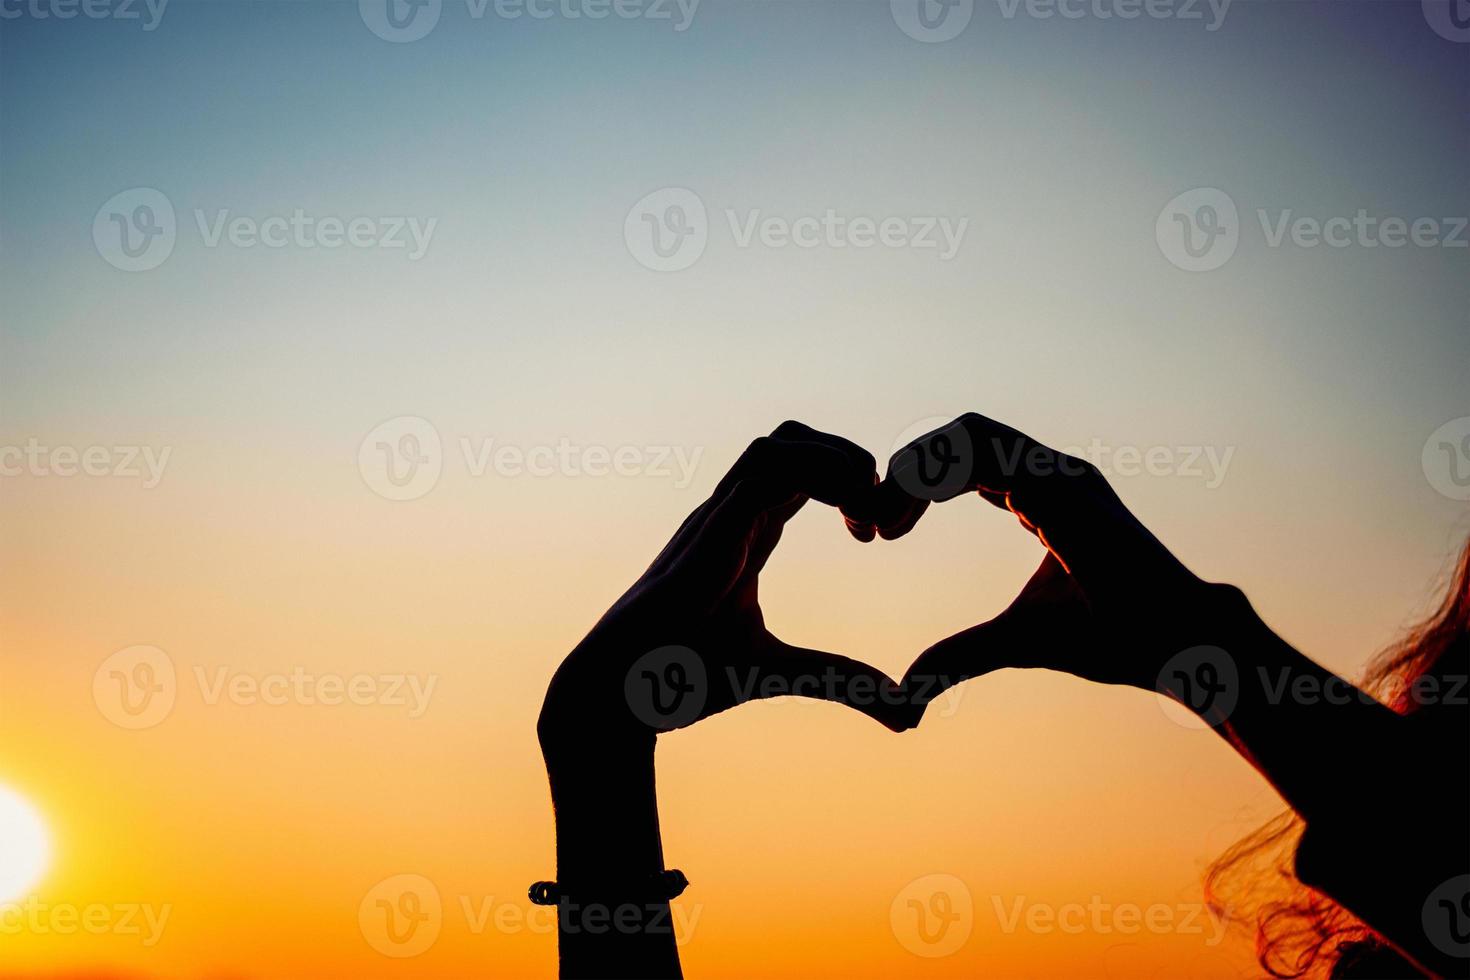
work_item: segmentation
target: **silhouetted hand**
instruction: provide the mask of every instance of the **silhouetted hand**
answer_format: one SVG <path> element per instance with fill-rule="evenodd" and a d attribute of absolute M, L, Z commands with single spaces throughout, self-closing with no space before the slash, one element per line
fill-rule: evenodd
<path fill-rule="evenodd" d="M 913 527 L 929 504 L 973 491 L 1013 515 L 1048 548 L 1046 556 L 1012 605 L 996 618 L 941 641 L 924 652 L 911 667 L 904 682 L 921 708 L 949 686 L 1002 667 L 1047 667 L 1098 682 L 1152 688 L 1169 656 L 1189 645 L 1201 624 L 1201 604 L 1233 601 L 1232 589 L 1203 582 L 1181 563 L 1131 514 L 1093 464 L 1043 446 L 1021 432 L 971 413 L 914 441 L 894 455 L 880 490 L 876 523 L 883 538 L 899 537 Z"/>
<path fill-rule="evenodd" d="M 688 517 L 653 563 L 560 665 L 549 686 L 537 726 L 556 811 L 561 973 L 562 977 L 677 977 L 682 975 L 666 902 L 639 898 L 641 883 L 665 869 L 655 791 L 654 748 L 658 732 L 685 726 L 749 699 L 792 694 L 846 702 L 897 731 L 917 721 L 912 708 L 901 704 L 897 686 L 880 671 L 843 657 L 788 645 L 766 629 L 758 600 L 758 576 L 779 541 L 784 525 L 811 498 L 846 510 L 848 530 L 859 540 L 871 541 L 876 533 L 871 522 L 855 515 L 872 509 L 878 483 L 873 457 L 848 441 L 790 422 L 752 443 L 708 499 Z M 606 911 L 618 914 L 617 928 L 607 928 Z"/>
<path fill-rule="evenodd" d="M 1440 729 L 1463 731 L 1463 714 L 1428 728 L 1395 713 L 1291 647 L 1263 623 L 1239 588 L 1205 582 L 1188 570 L 1128 511 L 1094 466 L 1040 445 L 1023 434 L 979 415 L 967 415 L 895 453 L 879 493 L 874 522 L 885 539 L 907 533 L 930 504 L 971 490 L 1013 513 L 1049 551 L 1012 605 L 994 619 L 938 642 L 920 655 L 903 680 L 919 710 L 951 685 L 1002 667 L 1046 667 L 1096 681 L 1158 691 L 1188 706 L 1265 776 L 1306 822 L 1304 841 L 1317 840 L 1313 884 L 1367 923 L 1406 957 L 1435 975 L 1463 975 L 1463 963 L 1429 938 L 1422 910 L 1464 866 L 1464 781 L 1444 779 Z M 1424 838 L 1430 860 L 1404 860 L 1397 852 L 1360 848 L 1363 840 L 1396 840 Z M 1393 772 L 1393 792 L 1364 787 L 1364 773 Z"/>
<path fill-rule="evenodd" d="M 766 629 L 759 603 L 757 582 L 787 523 L 810 498 L 856 513 L 870 507 L 878 482 L 874 457 L 851 442 L 789 421 L 750 445 L 708 498 L 685 521 L 653 563 L 561 664 L 547 691 L 539 728 L 544 745 L 554 747 L 567 738 L 647 739 L 660 731 L 683 727 L 749 699 L 794 694 L 848 703 L 896 731 L 907 727 L 894 682 L 878 670 L 848 658 L 786 644 Z M 858 540 L 873 540 L 873 525 L 850 515 L 845 523 Z"/>

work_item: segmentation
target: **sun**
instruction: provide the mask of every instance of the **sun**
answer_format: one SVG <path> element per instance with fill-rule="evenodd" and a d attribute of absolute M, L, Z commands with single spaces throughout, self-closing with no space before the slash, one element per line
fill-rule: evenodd
<path fill-rule="evenodd" d="M 39 882 L 47 867 L 50 850 L 48 834 L 39 813 L 27 801 L 4 786 L 0 786 L 0 901 L 11 901 L 23 897 Z"/>

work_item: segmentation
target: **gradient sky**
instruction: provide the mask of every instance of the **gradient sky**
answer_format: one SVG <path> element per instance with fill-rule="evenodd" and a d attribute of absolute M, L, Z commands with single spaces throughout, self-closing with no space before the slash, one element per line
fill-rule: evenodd
<path fill-rule="evenodd" d="M 850 437 L 883 458 L 915 423 L 976 409 L 1060 446 L 1169 449 L 1169 472 L 1113 478 L 1126 501 L 1200 575 L 1244 586 L 1267 621 L 1308 654 L 1349 676 L 1419 613 L 1470 523 L 1453 483 L 1421 462 L 1430 433 L 1470 414 L 1470 248 L 1270 245 L 1257 216 L 1448 218 L 1470 214 L 1470 45 L 1438 34 L 1418 0 L 1239 0 L 1213 32 L 1204 20 L 1035 17 L 986 0 L 952 41 L 920 43 L 882 2 L 701 2 L 686 31 L 666 20 L 481 17 L 452 0 L 425 38 L 393 44 L 373 34 L 354 2 L 171 2 L 153 31 L 136 20 L 43 18 L 6 0 L 0 44 L 0 446 L 168 448 L 163 477 L 0 475 L 0 780 L 39 809 L 52 835 L 52 868 L 26 898 L 51 906 L 169 909 L 160 938 L 0 928 L 0 976 L 102 968 L 145 978 L 553 976 L 555 937 L 520 925 L 477 927 L 465 909 L 525 911 L 528 882 L 554 874 L 551 811 L 532 727 L 549 673 L 750 441 L 789 416 Z M 1213 735 L 1176 724 L 1149 695 L 1006 671 L 962 687 L 952 709 L 899 739 L 843 708 L 785 701 L 748 706 L 660 740 L 659 774 L 666 854 L 696 882 L 679 904 L 697 921 L 683 955 L 691 977 L 970 977 L 1249 975 L 1248 934 L 1005 931 L 995 909 L 1084 903 L 1196 906 L 1204 864 L 1279 806 L 1270 788 Z M 1034 540 L 990 508 L 964 499 L 936 510 L 904 541 L 859 546 L 819 507 L 795 520 L 762 588 L 769 623 L 786 639 L 862 657 L 897 676 L 927 643 L 1003 608 L 1040 557 Z M 428 251 L 207 246 L 196 212 L 436 220 Z M 968 219 L 960 250 L 739 246 L 725 214 L 797 217 Z M 196 680 L 226 674 L 403 674 L 438 680 L 420 717 L 400 706 L 210 703 Z M 672 475 L 474 474 L 461 444 L 674 448 L 699 462 L 688 484 Z M 889 908 L 911 881 L 936 872 L 963 880 L 974 901 L 974 934 L 952 956 L 915 957 L 889 925 Z M 623 236 L 630 208 L 662 187 L 690 189 L 708 210 L 708 249 L 687 270 L 651 272 Z M 382 956 L 359 925 L 359 907 L 378 882 L 406 872 L 432 880 L 445 905 L 438 940 L 414 958 Z M 93 243 L 93 219 L 114 194 L 156 188 L 178 214 L 175 250 L 154 270 L 122 272 Z M 1195 187 L 1222 190 L 1239 209 L 1238 250 L 1213 272 L 1177 269 L 1154 230 L 1166 203 Z M 180 674 L 171 714 L 135 731 L 111 723 L 92 686 L 108 656 L 140 643 L 165 650 Z M 378 424 L 404 415 L 428 419 L 444 446 L 438 485 L 411 502 L 383 499 L 358 450 Z M 1207 448 L 1229 464 L 1214 480 L 1183 464 Z"/>

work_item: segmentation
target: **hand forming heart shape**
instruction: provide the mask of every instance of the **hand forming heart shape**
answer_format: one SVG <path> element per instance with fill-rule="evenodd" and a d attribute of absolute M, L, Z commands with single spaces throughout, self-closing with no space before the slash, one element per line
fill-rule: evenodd
<path fill-rule="evenodd" d="M 968 414 L 898 450 L 880 483 L 873 455 L 842 438 L 791 421 L 755 440 L 644 573 L 563 662 L 549 688 L 538 729 L 549 752 L 568 737 L 645 740 L 752 699 L 795 694 L 847 703 L 897 732 L 916 726 L 925 706 L 950 685 L 1000 667 L 1051 667 L 1103 682 L 1152 687 L 1163 651 L 1179 648 L 1178 623 L 1165 622 L 1158 610 L 1183 607 L 1182 598 L 1209 591 L 1129 514 L 1095 468 L 981 416 Z M 866 663 L 785 643 L 766 630 L 758 599 L 758 577 L 788 522 L 810 497 L 840 509 L 849 532 L 860 541 L 898 538 L 914 527 L 929 504 L 971 491 L 1015 514 L 1049 551 L 1015 602 L 997 618 L 942 641 L 920 655 L 901 685 Z M 1147 598 L 1148 637 L 1138 635 Z M 1123 647 L 1142 639 L 1139 649 L 1125 655 Z"/>

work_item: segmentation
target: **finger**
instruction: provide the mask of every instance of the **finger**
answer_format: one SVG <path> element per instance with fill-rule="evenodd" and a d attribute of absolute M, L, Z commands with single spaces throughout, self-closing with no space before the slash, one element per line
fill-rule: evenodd
<path fill-rule="evenodd" d="M 904 445 L 890 457 L 885 476 L 876 495 L 877 509 L 874 520 L 880 535 L 886 539 L 899 538 L 913 529 L 930 503 L 948 500 L 975 488 L 971 479 L 972 455 L 969 438 L 960 420 L 954 420 Z"/>
<path fill-rule="evenodd" d="M 888 517 L 878 528 L 878 532 L 884 540 L 894 540 L 907 534 L 914 528 L 930 505 L 930 501 L 918 498 L 909 497 L 900 508 L 891 508 L 887 511 Z"/>
<path fill-rule="evenodd" d="M 964 630 L 934 644 L 921 653 L 905 674 L 901 685 L 904 695 L 920 718 L 927 706 L 951 688 L 971 679 L 999 669 L 1014 666 L 1016 649 L 1010 644 L 1004 624 L 994 620 Z"/>
<path fill-rule="evenodd" d="M 870 460 L 855 459 L 850 452 L 826 442 L 788 440 L 772 436 L 755 439 L 716 489 L 717 503 L 691 541 L 690 549 L 697 549 L 702 542 L 719 541 L 723 547 L 731 538 L 748 539 L 756 518 L 774 509 L 781 524 L 800 508 L 790 506 L 796 498 L 810 498 L 839 508 L 858 502 L 873 491 L 875 471 Z"/>
<path fill-rule="evenodd" d="M 735 483 L 723 500 L 716 502 L 690 541 L 669 566 L 669 579 L 694 602 L 716 601 L 738 588 L 753 588 L 754 579 L 776 547 L 786 522 L 811 498 L 833 497 L 829 477 L 818 468 L 806 473 L 799 467 L 770 474 L 755 469 L 750 476 Z M 787 447 L 783 447 L 777 455 L 785 455 Z M 792 489 L 806 486 L 806 491 Z"/>
<path fill-rule="evenodd" d="M 1047 668 L 1090 677 L 1092 672 L 1083 669 L 1090 652 L 1096 658 L 1100 650 L 1087 650 L 1092 632 L 1087 601 L 1055 556 L 1048 553 L 1011 605 L 996 618 L 955 634 L 927 648 L 904 674 L 903 689 L 919 712 L 948 689 L 964 682 L 1002 668 Z"/>
<path fill-rule="evenodd" d="M 874 492 L 879 482 L 875 458 L 867 450 L 840 436 L 815 429 L 800 422 L 788 420 L 776 428 L 771 437 L 797 443 L 813 443 L 825 446 L 841 454 L 847 460 L 847 464 L 867 486 L 868 490 L 857 489 L 854 496 L 838 506 L 849 532 L 858 541 L 871 542 L 876 536 L 876 528 L 872 519 Z"/>
<path fill-rule="evenodd" d="M 779 541 L 780 527 L 796 513 L 809 496 L 840 507 L 873 492 L 877 480 L 876 465 L 870 454 L 848 441 L 794 422 L 785 422 L 772 436 L 755 439 L 719 482 L 709 498 L 691 513 L 653 563 L 652 572 L 663 575 L 687 563 L 706 566 L 716 579 L 727 574 L 737 576 L 744 565 L 758 519 L 771 530 L 755 553 L 757 571 Z M 877 533 L 849 520 L 848 528 L 860 541 Z M 767 511 L 777 509 L 775 524 L 761 519 Z M 799 442 L 787 436 L 810 435 L 813 439 Z M 711 521 L 718 512 L 720 519 L 711 528 Z M 703 553 L 695 552 L 702 541 Z M 746 484 L 737 496 L 736 487 Z"/>
<path fill-rule="evenodd" d="M 1127 509 L 1095 467 L 1089 462 L 1052 449 L 1005 424 L 971 413 L 916 440 L 895 454 L 880 494 L 885 499 L 906 496 L 909 500 L 891 504 L 877 524 L 881 535 L 897 534 L 912 526 L 912 513 L 921 499 L 944 500 L 968 490 L 978 491 L 988 502 L 1008 507 L 1087 588 L 1115 589 L 1127 575 L 1141 572 L 1176 573 L 1185 570 Z"/>
<path fill-rule="evenodd" d="M 767 647 L 757 653 L 756 662 L 752 665 L 756 682 L 750 689 L 751 696 L 758 699 L 781 696 L 797 696 L 829 701 L 852 707 L 893 731 L 900 732 L 916 726 L 919 716 L 896 683 L 885 673 L 863 662 L 827 652 L 795 646 L 773 639 Z"/>
<path fill-rule="evenodd" d="M 709 514 L 719 501 L 713 496 L 701 502 L 684 520 L 669 541 L 650 564 L 650 571 L 657 573 L 665 570 L 670 567 L 678 555 L 682 554 L 707 519 Z"/>
<path fill-rule="evenodd" d="M 759 575 L 781 539 L 786 523 L 804 506 L 808 499 L 804 496 L 797 496 L 790 501 L 769 510 L 758 518 L 741 577 L 752 578 Z"/>
<path fill-rule="evenodd" d="M 873 509 L 871 518 L 879 535 L 887 541 L 900 537 L 915 526 L 930 502 L 929 498 L 923 493 L 910 491 L 915 471 L 904 457 L 906 446 L 890 459 L 887 472 L 873 495 Z M 901 481 L 896 474 L 901 466 L 905 475 Z"/>

